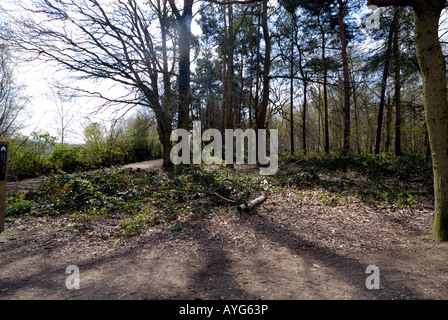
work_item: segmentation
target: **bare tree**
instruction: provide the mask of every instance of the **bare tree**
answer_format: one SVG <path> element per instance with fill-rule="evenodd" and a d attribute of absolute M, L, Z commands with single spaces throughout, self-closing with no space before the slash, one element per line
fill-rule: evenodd
<path fill-rule="evenodd" d="M 163 74 L 169 81 L 173 74 L 173 68 L 169 68 L 167 61 L 170 57 L 160 48 L 167 48 L 170 42 L 173 46 L 175 35 L 169 31 L 166 1 L 147 1 L 143 7 L 137 0 L 120 0 L 106 5 L 96 0 L 71 1 L 45 0 L 24 9 L 31 14 L 27 17 L 20 17 L 14 22 L 17 26 L 14 32 L 2 33 L 1 37 L 11 43 L 17 48 L 22 49 L 31 54 L 32 58 L 55 62 L 77 79 L 89 79 L 97 83 L 105 82 L 115 86 L 106 93 L 94 88 L 76 88 L 78 92 L 93 97 L 101 98 L 104 102 L 103 107 L 132 108 L 139 105 L 150 108 L 156 116 L 159 136 L 164 150 L 163 154 L 164 166 L 172 165 L 170 160 L 172 121 L 169 103 L 162 98 L 163 93 L 170 91 L 170 87 L 161 88 L 161 84 L 165 86 L 172 81 L 159 82 L 159 76 Z M 157 28 L 162 28 L 165 32 L 163 38 Z"/>
<path fill-rule="evenodd" d="M 25 111 L 27 100 L 24 95 L 23 88 L 16 83 L 13 70 L 11 56 L 6 46 L 2 44 L 0 46 L 0 136 L 8 138 L 24 127 L 24 121 L 20 117 Z"/>
<path fill-rule="evenodd" d="M 56 117 L 55 119 L 57 128 L 57 132 L 60 138 L 61 144 L 65 144 L 67 136 L 70 132 L 70 128 L 75 117 L 75 115 L 72 110 L 73 108 L 73 96 L 68 96 L 64 94 L 64 88 L 56 84 L 52 89 L 51 98 L 55 104 L 55 113 Z"/>

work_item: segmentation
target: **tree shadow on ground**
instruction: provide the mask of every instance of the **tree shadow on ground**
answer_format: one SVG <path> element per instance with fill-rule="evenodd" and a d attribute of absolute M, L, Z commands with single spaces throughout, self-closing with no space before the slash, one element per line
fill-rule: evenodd
<path fill-rule="evenodd" d="M 332 269 L 338 276 L 342 280 L 355 288 L 359 299 L 419 299 L 419 293 L 403 282 L 391 279 L 387 274 L 397 273 L 397 270 L 381 270 L 380 277 L 382 285 L 380 290 L 368 290 L 366 287 L 366 280 L 369 275 L 365 273 L 368 264 L 353 258 L 338 253 L 333 250 L 304 239 L 298 234 L 273 221 L 266 221 L 262 219 L 255 223 L 250 224 L 254 232 L 261 238 L 267 239 L 287 249 L 292 253 L 310 261 L 315 261 Z"/>
<path fill-rule="evenodd" d="M 259 299 L 256 295 L 251 294 L 245 291 L 235 276 L 233 268 L 234 262 L 226 248 L 225 240 L 221 237 L 217 238 L 211 233 L 206 224 L 199 224 L 194 227 L 194 232 L 188 236 L 196 242 L 202 255 L 202 264 L 201 268 L 193 273 L 190 280 L 187 285 L 189 294 L 185 294 L 186 292 L 181 293 L 175 298 L 184 299 L 209 299 L 216 300 L 239 299 L 244 299 L 248 300 Z"/>
<path fill-rule="evenodd" d="M 258 275 L 253 281 L 263 280 L 268 283 L 259 285 L 275 290 L 276 285 L 288 285 L 277 280 L 283 276 L 274 273 L 278 270 L 267 262 L 265 257 L 252 253 L 245 257 L 243 251 L 233 250 L 232 243 L 226 234 L 216 234 L 209 229 L 210 225 L 205 219 L 185 227 L 185 231 L 173 233 L 166 230 L 155 235 L 140 239 L 134 245 L 95 257 L 76 258 L 68 256 L 59 261 L 50 260 L 46 249 L 42 248 L 36 260 L 42 257 L 42 261 L 32 266 L 33 270 L 21 275 L 0 279 L 0 289 L 0 299 L 6 299 L 32 289 L 38 297 L 45 299 L 44 293 L 52 299 L 118 299 L 120 293 L 126 293 L 126 299 L 245 299 L 250 300 L 263 298 L 259 293 L 248 290 L 242 282 L 240 277 L 234 273 L 234 267 L 244 259 L 251 259 L 251 272 Z M 281 224 L 256 216 L 252 216 L 249 224 L 245 217 L 233 219 L 234 223 L 238 223 L 242 231 L 252 233 L 255 237 L 250 246 L 256 251 L 259 244 L 268 242 L 276 244 L 279 248 L 292 254 L 293 258 L 298 257 L 309 266 L 317 263 L 332 271 L 333 277 L 350 286 L 358 299 L 416 299 L 420 297 L 415 290 L 401 281 L 392 279 L 392 275 L 401 272 L 397 269 L 387 270 L 381 269 L 381 290 L 367 290 L 365 284 L 367 263 L 341 254 L 331 249 L 308 240 Z M 67 276 L 64 269 L 70 264 L 76 264 L 81 270 L 81 290 L 67 290 L 65 283 Z M 55 251 L 70 245 L 71 238 L 56 243 L 51 249 Z M 162 246 L 175 242 L 175 250 L 182 250 L 180 260 L 176 260 L 174 250 Z M 152 249 L 154 254 L 148 258 L 144 252 Z M 0 264 L 0 269 L 6 268 L 8 262 L 4 261 Z M 188 263 L 192 257 L 198 261 L 193 265 Z M 301 274 L 301 278 L 308 278 L 310 274 Z M 189 251 L 190 243 L 196 251 Z M 241 257 L 236 257 L 235 252 L 241 253 Z M 289 277 L 287 281 L 294 281 L 294 277 Z M 163 277 L 172 274 L 169 280 Z M 295 296 L 279 297 L 289 299 Z M 235 228 L 231 223 L 228 228 Z M 20 245 L 15 249 L 20 251 Z M 299 291 L 295 297 L 300 297 Z M 260 249 L 261 254 L 266 252 Z M 301 288 L 306 289 L 307 284 Z M 8 250 L 1 253 L 7 254 Z M 160 278 L 155 277 L 160 273 Z"/>

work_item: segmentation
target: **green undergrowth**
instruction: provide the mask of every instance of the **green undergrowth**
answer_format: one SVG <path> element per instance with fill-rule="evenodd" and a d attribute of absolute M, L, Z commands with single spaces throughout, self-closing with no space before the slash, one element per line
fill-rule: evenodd
<path fill-rule="evenodd" d="M 333 153 L 323 154 L 311 152 L 305 155 L 301 152 L 297 152 L 292 155 L 287 153 L 280 156 L 284 165 L 295 163 L 300 167 L 321 172 L 348 172 L 365 175 L 370 178 L 394 178 L 400 180 L 407 181 L 412 180 L 420 182 L 424 182 L 432 179 L 432 170 L 431 161 L 428 161 L 423 157 L 417 154 L 405 154 L 401 156 L 396 156 L 390 153 L 374 154 L 353 154 L 345 156 Z"/>
<path fill-rule="evenodd" d="M 127 169 L 104 170 L 92 173 L 67 174 L 61 171 L 48 176 L 35 191 L 25 194 L 12 194 L 8 201 L 7 218 L 22 216 L 52 216 L 68 214 L 74 219 L 87 216 L 91 218 L 98 217 L 107 217 L 119 220 L 118 224 L 121 228 L 119 233 L 104 236 L 123 236 L 139 234 L 143 229 L 162 223 L 174 223 L 173 231 L 180 231 L 186 224 L 178 222 L 184 219 L 198 219 L 222 207 L 230 204 L 235 206 L 245 201 L 252 195 L 265 191 L 267 182 L 265 178 L 256 174 L 236 174 L 230 169 L 224 168 L 214 171 L 205 170 L 200 167 L 193 166 L 171 171 L 164 171 L 158 170 L 150 171 Z"/>
<path fill-rule="evenodd" d="M 104 217 L 116 220 L 116 231 L 102 235 L 106 239 L 112 237 L 123 237 L 141 234 L 143 230 L 162 223 L 171 224 L 170 231 L 179 232 L 192 221 L 217 212 L 222 208 L 235 206 L 263 194 L 267 195 L 279 193 L 285 189 L 293 189 L 299 193 L 304 189 L 316 189 L 315 197 L 329 206 L 343 206 L 349 198 L 378 207 L 395 209 L 417 206 L 432 197 L 432 186 L 431 167 L 426 161 L 414 156 L 395 157 L 390 155 L 377 156 L 369 155 L 356 155 L 349 157 L 343 157 L 332 155 L 296 154 L 282 157 L 279 170 L 275 176 L 261 176 L 258 170 L 249 171 L 236 168 L 221 167 L 212 169 L 205 166 L 193 166 L 180 168 L 170 171 L 157 170 L 149 171 L 118 168 L 94 172 L 70 174 L 60 171 L 47 176 L 36 190 L 25 194 L 13 193 L 9 195 L 6 216 L 8 220 L 21 217 L 67 215 L 76 222 L 76 230 L 82 232 L 82 225 L 87 224 L 93 219 Z"/>
<path fill-rule="evenodd" d="M 339 155 L 310 153 L 306 155 L 299 153 L 283 155 L 282 160 L 283 171 L 277 175 L 277 182 L 286 187 L 299 188 L 320 188 L 326 191 L 328 196 L 322 196 L 323 199 L 328 198 L 328 204 L 342 205 L 348 197 L 354 197 L 362 202 L 385 208 L 393 209 L 417 206 L 427 200 L 432 200 L 433 194 L 433 183 L 431 162 L 418 155 L 408 154 L 398 157 L 391 154 L 354 154 L 346 157 Z"/>

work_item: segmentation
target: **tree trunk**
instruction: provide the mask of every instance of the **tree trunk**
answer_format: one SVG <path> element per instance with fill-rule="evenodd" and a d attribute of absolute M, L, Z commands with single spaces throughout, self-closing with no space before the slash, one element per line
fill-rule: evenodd
<path fill-rule="evenodd" d="M 322 60 L 324 65 L 323 84 L 323 91 L 324 113 L 324 139 L 325 143 L 324 147 L 325 153 L 329 153 L 329 132 L 328 109 L 328 97 L 327 82 L 328 74 L 326 62 L 326 40 L 325 35 L 326 35 L 325 31 L 320 23 L 320 16 L 318 15 L 317 17 L 320 28 L 322 40 Z"/>
<path fill-rule="evenodd" d="M 191 101 L 190 74 L 190 57 L 191 35 L 191 30 L 190 30 L 192 15 L 192 8 L 193 0 L 184 0 L 184 11 L 178 22 L 180 27 L 179 34 L 179 79 L 178 83 L 179 97 L 178 120 L 178 127 L 189 131 L 189 109 Z"/>
<path fill-rule="evenodd" d="M 290 152 L 292 155 L 295 151 L 294 144 L 294 51 L 295 37 L 296 33 L 295 32 L 295 28 L 296 22 L 295 15 L 293 15 L 293 22 L 294 30 L 292 36 L 291 43 L 291 47 L 290 70 L 290 145 Z"/>
<path fill-rule="evenodd" d="M 328 107 L 328 103 L 327 82 L 327 70 L 325 69 L 324 71 L 323 88 L 324 109 L 324 124 L 325 144 L 325 153 L 329 153 L 329 148 L 330 150 L 329 143 L 329 122 Z"/>
<path fill-rule="evenodd" d="M 154 110 L 157 122 L 157 131 L 159 135 L 159 140 L 162 145 L 162 151 L 163 167 L 168 168 L 173 166 L 171 159 L 172 141 L 170 140 L 172 131 L 172 127 L 171 118 L 169 115 L 169 111 L 166 112 L 160 108 L 156 108 L 158 109 Z"/>
<path fill-rule="evenodd" d="M 388 93 L 388 97 L 386 105 L 386 117 L 385 124 L 386 130 L 385 128 L 386 133 L 385 144 L 385 150 L 386 152 L 390 152 L 391 142 L 391 134 L 392 114 L 392 106 L 391 102 L 390 93 Z"/>
<path fill-rule="evenodd" d="M 249 95 L 248 110 L 249 124 L 249 128 L 252 128 L 252 106 L 253 94 L 252 90 L 253 84 L 253 73 L 254 55 L 252 43 L 252 36 L 253 16 L 253 11 L 252 9 L 251 19 L 249 25 L 249 40 L 250 60 L 250 69 L 249 74 L 250 72 L 249 79 Z"/>
<path fill-rule="evenodd" d="M 223 57 L 222 80 L 222 99 L 221 122 L 221 132 L 224 138 L 225 129 L 226 125 L 225 118 L 226 120 L 226 109 L 227 103 L 226 105 L 227 93 L 227 83 L 226 78 L 227 80 L 227 25 L 226 10 L 226 6 L 223 6 L 224 29 L 223 50 Z"/>
<path fill-rule="evenodd" d="M 242 115 L 243 103 L 244 83 L 244 62 L 243 53 L 241 53 L 241 60 L 240 79 L 240 93 L 239 97 L 238 108 L 236 116 L 236 127 L 241 129 L 242 125 Z"/>
<path fill-rule="evenodd" d="M 448 241 L 448 117 L 446 64 L 438 37 L 438 25 L 441 12 L 446 1 L 438 1 L 418 1 L 418 5 L 414 9 L 416 50 L 423 81 L 423 91 L 425 111 L 425 117 L 431 149 L 433 164 L 434 184 L 435 206 L 433 232 L 433 236 L 436 240 L 443 241 Z"/>
<path fill-rule="evenodd" d="M 163 162 L 162 166 L 165 168 L 169 168 L 173 167 L 173 162 L 172 164 L 171 158 L 172 142 L 169 140 L 171 132 L 170 133 L 164 132 L 162 132 L 162 137 L 160 140 L 162 144 L 162 154 Z M 160 130 L 159 133 L 160 135 Z"/>
<path fill-rule="evenodd" d="M 304 69 L 303 62 L 303 51 L 301 46 L 297 43 L 297 47 L 299 54 L 299 68 L 301 76 L 303 80 L 303 89 L 304 91 L 303 96 L 304 98 L 303 103 L 302 124 L 302 142 L 304 154 L 308 153 L 307 152 L 306 128 L 307 106 L 307 94 L 308 80 L 308 76 Z"/>
<path fill-rule="evenodd" d="M 342 153 L 345 157 L 350 151 L 350 112 L 350 85 L 348 60 L 347 47 L 347 42 L 345 34 L 345 25 L 343 20 L 344 14 L 344 5 L 342 0 L 338 0 L 339 7 L 338 18 L 339 28 L 339 32 L 341 44 L 342 58 L 343 72 L 344 94 L 344 124 L 343 147 Z"/>
<path fill-rule="evenodd" d="M 228 29 L 227 46 L 227 81 L 226 104 L 226 116 L 225 123 L 226 129 L 233 129 L 233 103 L 234 71 L 234 50 L 235 34 L 233 23 L 233 5 L 229 3 L 228 13 L 229 25 Z"/>
<path fill-rule="evenodd" d="M 353 102 L 355 129 L 356 138 L 356 142 L 357 154 L 361 154 L 360 138 L 361 136 L 359 129 L 359 121 L 358 102 L 357 89 L 356 85 L 352 85 L 353 97 Z M 355 77 L 352 72 L 352 83 L 354 84 L 356 79 L 355 78 Z"/>
<path fill-rule="evenodd" d="M 383 73 L 381 85 L 380 100 L 378 115 L 377 128 L 376 137 L 375 154 L 379 154 L 380 152 L 381 138 L 383 119 L 385 100 L 385 96 L 390 63 L 391 54 L 393 38 L 394 38 L 395 25 L 398 18 L 398 10 L 396 10 L 392 24 L 391 24 L 388 38 L 385 56 Z"/>
<path fill-rule="evenodd" d="M 260 32 L 261 22 L 261 15 L 258 15 L 257 28 L 257 38 L 256 38 L 258 45 L 257 44 L 256 56 L 257 54 L 256 60 L 255 89 L 255 97 L 254 110 L 254 114 L 255 120 L 254 118 L 255 127 L 259 126 L 258 125 L 259 111 L 259 102 L 260 80 L 260 46 L 261 36 Z"/>
<path fill-rule="evenodd" d="M 306 127 L 307 107 L 307 91 L 308 81 L 305 77 L 303 81 L 304 87 L 304 93 L 303 110 L 302 137 L 303 148 L 304 154 L 307 154 L 307 146 L 306 131 Z"/>
<path fill-rule="evenodd" d="M 162 145 L 162 149 L 163 167 L 172 167 L 173 165 L 170 156 L 172 145 L 170 138 L 172 129 L 171 116 L 169 115 L 170 105 L 172 103 L 173 93 L 171 89 L 171 78 L 169 74 L 167 47 L 167 10 L 166 0 L 163 5 L 163 11 L 160 19 L 161 23 L 162 46 L 163 70 L 164 68 L 163 79 L 164 93 L 162 101 L 162 109 L 157 117 L 157 130 L 159 135 L 159 139 Z"/>
<path fill-rule="evenodd" d="M 401 85 L 400 62 L 399 41 L 398 43 L 399 37 L 399 32 L 398 15 L 401 9 L 397 8 L 396 13 L 397 17 L 394 22 L 394 38 L 393 42 L 395 62 L 395 107 L 396 112 L 395 127 L 395 140 L 394 151 L 396 156 L 401 156 Z"/>
<path fill-rule="evenodd" d="M 269 102 L 269 97 L 270 89 L 269 91 L 270 77 L 271 53 L 271 45 L 269 31 L 267 12 L 268 10 L 268 0 L 263 0 L 263 7 L 261 19 L 262 19 L 262 25 L 263 33 L 265 44 L 265 55 L 263 75 L 263 83 L 262 104 L 259 112 L 258 125 L 258 129 L 266 129 L 266 121 L 267 109 Z"/>

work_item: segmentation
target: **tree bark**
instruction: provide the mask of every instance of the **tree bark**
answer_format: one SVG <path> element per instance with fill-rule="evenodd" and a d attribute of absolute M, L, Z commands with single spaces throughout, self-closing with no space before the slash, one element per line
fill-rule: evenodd
<path fill-rule="evenodd" d="M 324 65 L 323 76 L 323 91 L 324 113 L 324 139 L 325 143 L 324 148 L 325 153 L 329 153 L 329 131 L 328 108 L 328 92 L 327 88 L 328 74 L 326 62 L 326 42 L 325 31 L 323 27 L 320 23 L 320 17 L 318 14 L 317 18 L 321 33 L 322 41 L 322 60 Z"/>
<path fill-rule="evenodd" d="M 164 121 L 158 119 L 157 122 L 157 130 L 159 135 L 159 139 L 162 145 L 162 154 L 163 162 L 162 166 L 166 168 L 174 166 L 173 165 L 171 158 L 172 142 L 171 142 L 170 138 L 172 130 L 171 122 Z"/>
<path fill-rule="evenodd" d="M 157 121 L 157 130 L 159 135 L 159 139 L 162 145 L 162 149 L 163 167 L 172 167 L 173 165 L 170 156 L 172 148 L 172 143 L 170 139 L 172 128 L 171 117 L 169 112 L 171 102 L 172 104 L 173 93 L 171 89 L 171 78 L 169 74 L 167 47 L 167 33 L 168 13 L 166 0 L 164 2 L 162 11 L 159 18 L 161 26 L 163 69 L 163 79 L 164 93 L 162 101 L 162 109 L 156 117 Z"/>
<path fill-rule="evenodd" d="M 307 96 L 308 80 L 308 76 L 304 69 L 303 60 L 303 50 L 300 44 L 296 43 L 299 54 L 299 68 L 302 79 L 304 92 L 303 95 L 304 98 L 303 103 L 302 124 L 302 141 L 303 151 L 305 155 L 307 152 L 306 126 L 307 110 Z"/>
<path fill-rule="evenodd" d="M 324 72 L 323 85 L 323 89 L 324 111 L 324 123 L 325 145 L 325 153 L 329 153 L 330 146 L 329 139 L 329 125 L 328 104 L 328 97 L 327 82 L 327 78 L 328 78 L 326 66 L 325 67 Z M 325 44 L 323 41 L 322 52 L 322 56 L 324 60 L 325 58 Z"/>
<path fill-rule="evenodd" d="M 258 125 L 259 113 L 259 108 L 260 102 L 259 102 L 260 80 L 260 47 L 261 35 L 260 31 L 261 25 L 261 15 L 258 15 L 257 28 L 257 36 L 256 40 L 258 43 L 256 53 L 256 64 L 255 85 L 255 95 L 254 110 L 254 114 L 255 120 L 254 118 L 255 127 L 259 126 Z"/>
<path fill-rule="evenodd" d="M 378 114 L 377 129 L 376 135 L 375 154 L 379 154 L 380 152 L 381 138 L 383 119 L 385 101 L 385 97 L 387 82 L 388 74 L 389 74 L 392 45 L 395 28 L 395 22 L 398 17 L 398 10 L 396 10 L 393 21 L 390 27 L 387 44 L 385 55 L 384 66 L 382 80 L 381 84 L 380 101 Z"/>
<path fill-rule="evenodd" d="M 227 81 L 226 104 L 225 127 L 227 129 L 233 129 L 233 100 L 234 74 L 234 52 L 235 32 L 233 22 L 233 5 L 229 3 L 228 10 L 228 19 L 229 24 L 228 28 L 227 45 Z"/>
<path fill-rule="evenodd" d="M 176 15 L 178 20 L 179 30 L 179 75 L 178 88 L 179 96 L 178 119 L 178 128 L 189 130 L 189 110 L 191 102 L 190 71 L 190 63 L 191 29 L 192 11 L 193 0 L 184 0 L 183 13 L 180 15 L 172 1 L 170 1 L 173 10 L 177 13 Z"/>
<path fill-rule="evenodd" d="M 226 126 L 225 118 L 226 120 L 227 92 L 227 41 L 228 43 L 227 34 L 227 25 L 226 10 L 226 6 L 223 6 L 224 29 L 223 50 L 223 57 L 222 80 L 222 99 L 221 122 L 221 132 L 224 139 L 224 135 Z"/>
<path fill-rule="evenodd" d="M 386 105 L 386 112 L 385 129 L 386 133 L 385 144 L 385 150 L 386 152 L 390 152 L 391 140 L 391 134 L 392 114 L 392 105 L 390 95 L 390 93 L 388 93 L 388 97 L 385 107 Z"/>
<path fill-rule="evenodd" d="M 238 108 L 236 116 L 236 127 L 241 129 L 242 125 L 242 115 L 243 103 L 244 83 L 244 62 L 243 53 L 241 53 L 240 58 L 241 56 L 241 60 L 240 79 L 240 93 L 239 97 Z"/>
<path fill-rule="evenodd" d="M 295 28 L 296 22 L 296 18 L 294 14 L 293 17 L 293 24 L 294 30 L 292 34 L 291 45 L 290 69 L 290 124 L 290 154 L 294 154 L 295 150 L 294 141 L 294 47 L 296 36 Z"/>
<path fill-rule="evenodd" d="M 349 154 L 350 150 L 350 137 L 351 133 L 350 124 L 350 85 L 348 60 L 347 47 L 347 42 L 345 34 L 345 25 L 343 20 L 344 14 L 344 5 L 343 0 L 338 0 L 339 9 L 338 14 L 339 32 L 341 44 L 342 58 L 343 72 L 344 94 L 344 124 L 343 147 L 342 153 L 345 157 Z"/>
<path fill-rule="evenodd" d="M 252 43 L 252 36 L 253 16 L 253 7 L 252 9 L 251 16 L 249 26 L 249 46 L 250 56 L 249 87 L 249 95 L 248 110 L 249 124 L 249 128 L 252 128 L 252 112 L 253 94 L 252 90 L 253 84 L 253 73 L 254 55 Z"/>
<path fill-rule="evenodd" d="M 416 0 L 412 1 L 386 0 L 370 0 L 369 4 L 380 6 L 409 5 L 413 7 L 414 11 L 416 52 L 422 78 L 425 119 L 428 131 L 429 144 L 431 150 L 433 166 L 435 207 L 434 212 L 434 220 L 432 234 L 434 239 L 438 241 L 448 241 L 448 113 L 446 63 L 440 43 L 438 33 L 440 16 L 445 5 L 445 0 Z"/>
<path fill-rule="evenodd" d="M 425 118 L 427 126 L 433 162 L 435 206 L 433 232 L 433 236 L 436 240 L 443 241 L 448 241 L 448 117 L 446 65 L 438 36 L 438 23 L 445 1 L 418 1 L 419 5 L 415 7 L 414 20 L 415 18 L 415 33 L 417 57 L 421 71 L 423 83 L 423 90 L 425 110 Z"/>
<path fill-rule="evenodd" d="M 304 154 L 307 154 L 307 145 L 306 132 L 307 132 L 306 128 L 307 108 L 307 92 L 308 80 L 304 78 L 303 82 L 304 86 L 304 94 L 303 109 L 303 113 L 302 134 L 302 138 L 303 150 Z"/>
<path fill-rule="evenodd" d="M 395 138 L 394 151 L 396 156 L 400 156 L 402 154 L 401 149 L 401 73 L 399 45 L 399 32 L 398 15 L 400 11 L 398 7 L 396 13 L 397 17 L 394 22 L 394 35 L 393 46 L 395 61 L 395 108 L 396 112 L 395 123 Z"/>
<path fill-rule="evenodd" d="M 262 102 L 259 113 L 258 122 L 258 129 L 266 129 L 266 121 L 267 109 L 269 102 L 269 97 L 270 89 L 269 91 L 270 78 L 271 52 L 271 46 L 269 30 L 267 13 L 268 9 L 268 0 L 263 0 L 263 7 L 262 14 L 261 18 L 262 22 L 263 35 L 265 43 L 265 54 L 263 76 L 263 83 Z"/>

